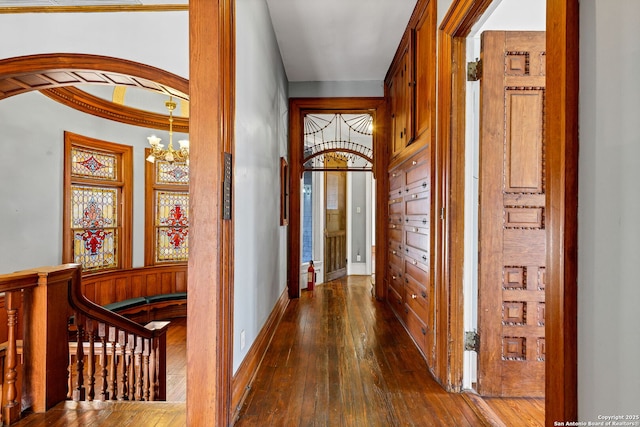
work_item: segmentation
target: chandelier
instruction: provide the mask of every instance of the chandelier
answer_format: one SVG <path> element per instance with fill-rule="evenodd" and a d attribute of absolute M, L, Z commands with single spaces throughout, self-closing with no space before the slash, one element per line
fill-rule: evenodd
<path fill-rule="evenodd" d="M 175 150 L 173 146 L 173 112 L 176 108 L 176 104 L 171 96 L 168 101 L 164 103 L 169 112 L 169 141 L 167 149 L 164 149 L 164 145 L 160 143 L 162 139 L 153 134 L 147 138 L 151 148 L 151 154 L 145 159 L 149 162 L 153 163 L 157 160 L 163 160 L 170 163 L 179 162 L 189 163 L 189 140 L 178 140 L 179 146 L 178 150 Z"/>

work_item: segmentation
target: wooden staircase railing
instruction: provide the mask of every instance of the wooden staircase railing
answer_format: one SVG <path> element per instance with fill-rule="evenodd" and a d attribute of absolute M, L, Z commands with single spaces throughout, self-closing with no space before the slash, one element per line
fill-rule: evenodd
<path fill-rule="evenodd" d="M 78 278 L 69 284 L 69 302 L 74 311 L 70 328 L 69 389 L 67 397 L 74 400 L 94 400 L 97 396 L 99 400 L 124 400 L 153 401 L 166 399 L 166 332 L 170 322 L 151 322 L 143 326 L 96 304 L 87 299 L 82 293 L 80 274 L 78 270 Z M 96 388 L 96 377 L 100 380 Z"/>
<path fill-rule="evenodd" d="M 0 387 L 1 400 L 0 425 L 10 425 L 19 419 L 22 411 L 29 408 L 34 412 L 43 412 L 69 398 L 77 400 L 164 400 L 166 396 L 166 333 L 169 322 L 152 322 L 143 326 L 93 303 L 82 295 L 81 268 L 77 263 L 51 267 L 44 267 L 0 276 L 0 294 L 4 293 L 4 302 L 6 313 L 6 327 L 0 327 L 0 340 L 7 339 L 2 345 L 0 358 L 2 377 Z"/>

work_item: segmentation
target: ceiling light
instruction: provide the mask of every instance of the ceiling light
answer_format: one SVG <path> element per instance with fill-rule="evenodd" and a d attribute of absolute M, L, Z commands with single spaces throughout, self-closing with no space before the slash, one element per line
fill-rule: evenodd
<path fill-rule="evenodd" d="M 189 140 L 178 140 L 179 146 L 178 150 L 174 150 L 172 141 L 173 135 L 173 112 L 176 107 L 176 105 L 171 96 L 165 104 L 169 112 L 169 141 L 167 149 L 164 149 L 164 145 L 160 143 L 161 139 L 154 135 L 152 135 L 147 138 L 151 148 L 151 152 L 146 160 L 153 163 L 157 160 L 162 160 L 170 163 L 179 162 L 189 163 Z"/>

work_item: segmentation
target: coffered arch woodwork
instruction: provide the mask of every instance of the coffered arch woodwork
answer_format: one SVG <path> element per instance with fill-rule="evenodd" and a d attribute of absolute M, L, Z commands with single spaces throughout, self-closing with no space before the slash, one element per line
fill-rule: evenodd
<path fill-rule="evenodd" d="M 147 90 L 188 101 L 189 83 L 186 79 L 158 68 L 127 60 L 105 56 L 81 54 L 40 54 L 0 60 L 0 100 L 16 95 L 36 90 L 53 99 L 77 110 L 103 118 L 128 124 L 163 130 L 168 130 L 168 121 L 166 115 L 149 112 L 114 103 L 90 94 L 75 87 L 82 84 L 117 86 Z M 188 118 L 174 117 L 174 130 L 178 132 L 188 132 Z"/>

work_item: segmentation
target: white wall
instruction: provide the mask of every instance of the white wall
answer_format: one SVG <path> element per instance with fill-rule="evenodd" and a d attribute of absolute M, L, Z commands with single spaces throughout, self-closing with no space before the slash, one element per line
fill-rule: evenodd
<path fill-rule="evenodd" d="M 640 120 L 640 81 L 637 75 L 640 68 L 640 4 L 637 0 L 581 0 L 580 5 L 580 158 L 579 163 L 578 272 L 578 407 L 581 421 L 597 420 L 598 415 L 638 415 L 640 410 L 640 322 L 638 315 L 640 304 L 640 280 L 637 273 L 640 260 L 640 142 L 638 127 Z"/>
<path fill-rule="evenodd" d="M 146 137 L 153 132 L 166 139 L 166 133 L 118 123 L 83 114 L 55 102 L 36 92 L 6 98 L 0 102 L 0 127 L 3 135 L 0 148 L 5 155 L 0 157 L 0 236 L 0 273 L 7 273 L 22 269 L 46 265 L 58 265 L 61 261 L 63 134 L 65 130 L 134 147 L 134 231 L 133 266 L 142 266 L 144 262 L 144 148 L 147 143 Z M 0 59 L 31 54 L 61 52 L 98 54 L 133 60 L 175 72 L 188 78 L 188 21 L 186 12 L 142 13 L 112 13 L 0 14 Z M 146 31 L 152 28 L 169 28 L 173 31 Z M 174 135 L 178 140 L 185 135 Z"/>
<path fill-rule="evenodd" d="M 126 125 L 84 114 L 55 102 L 36 91 L 2 100 L 0 104 L 0 129 L 4 132 L 0 150 L 8 155 L 0 156 L 0 198 L 2 205 L 0 216 L 0 273 L 8 273 L 18 270 L 48 265 L 59 265 L 62 260 L 62 222 L 64 131 L 75 133 L 133 147 L 134 178 L 133 195 L 133 267 L 144 266 L 144 149 L 148 146 L 146 137 L 153 133 L 166 139 L 167 133 L 135 126 Z M 175 133 L 176 141 L 188 136 Z"/>
<path fill-rule="evenodd" d="M 234 191 L 235 224 L 234 351 L 233 363 L 236 370 L 260 331 L 278 299 L 286 287 L 286 239 L 287 227 L 280 227 L 280 157 L 288 154 L 288 106 L 287 81 L 265 0 L 236 0 L 236 133 Z M 244 330 L 245 346 L 241 346 L 241 334 Z"/>

